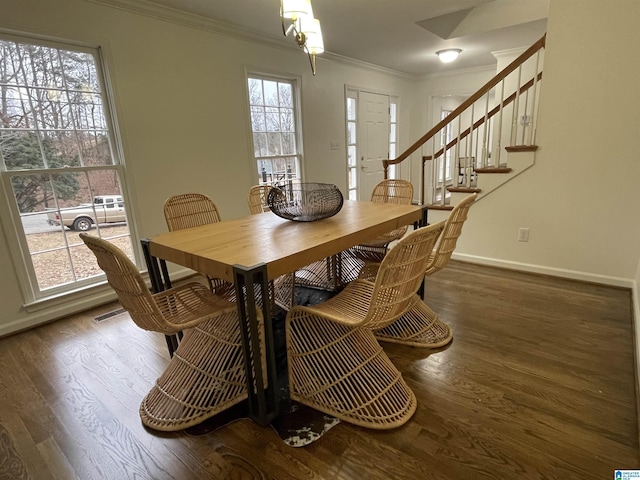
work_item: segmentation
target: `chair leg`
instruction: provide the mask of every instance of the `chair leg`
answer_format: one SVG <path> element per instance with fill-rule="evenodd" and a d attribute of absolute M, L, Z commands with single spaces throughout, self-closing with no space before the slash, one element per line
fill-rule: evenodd
<path fill-rule="evenodd" d="M 416 302 L 412 308 L 402 316 L 386 327 L 375 331 L 375 336 L 379 341 L 403 344 L 416 347 L 431 348 L 439 348 L 451 342 L 453 335 L 451 328 L 441 321 L 437 313 L 433 310 L 421 300 Z"/>

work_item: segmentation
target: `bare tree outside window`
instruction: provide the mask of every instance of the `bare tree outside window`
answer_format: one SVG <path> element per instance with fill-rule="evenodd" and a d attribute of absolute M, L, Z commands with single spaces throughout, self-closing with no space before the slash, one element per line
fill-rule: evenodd
<path fill-rule="evenodd" d="M 0 38 L 0 167 L 5 187 L 15 202 L 11 209 L 21 218 L 16 227 L 17 240 L 29 251 L 23 262 L 36 287 L 32 291 L 34 298 L 74 288 L 79 283 L 86 284 L 102 273 L 94 258 L 79 239 L 77 231 L 95 228 L 95 234 L 113 241 L 134 257 L 124 207 L 121 179 L 123 173 L 113 149 L 99 67 L 98 52 L 78 47 L 71 49 L 19 39 Z M 102 196 L 118 197 L 122 206 L 118 222 L 109 222 L 102 208 L 94 200 Z"/>
<path fill-rule="evenodd" d="M 290 81 L 251 76 L 248 80 L 248 85 L 250 112 L 254 151 L 260 184 L 277 184 L 287 180 L 300 177 L 299 169 L 300 157 L 296 127 L 297 123 L 295 100 L 295 83 Z"/>

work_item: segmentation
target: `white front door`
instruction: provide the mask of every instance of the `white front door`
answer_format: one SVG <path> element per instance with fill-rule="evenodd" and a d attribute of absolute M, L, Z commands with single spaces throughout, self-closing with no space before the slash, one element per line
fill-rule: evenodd
<path fill-rule="evenodd" d="M 359 155 L 358 164 L 359 162 L 358 174 L 359 178 L 358 199 L 362 201 L 369 201 L 375 185 L 384 179 L 384 172 L 382 161 L 389 158 L 389 96 L 359 91 L 358 100 L 358 130 L 357 134 Z"/>

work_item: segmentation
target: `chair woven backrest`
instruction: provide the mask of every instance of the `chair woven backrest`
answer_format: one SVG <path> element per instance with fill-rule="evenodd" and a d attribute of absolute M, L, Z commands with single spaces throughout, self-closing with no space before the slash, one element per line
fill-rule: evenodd
<path fill-rule="evenodd" d="M 382 181 L 375 186 L 371 196 L 371 201 L 376 203 L 412 204 L 413 196 L 413 187 L 410 181 L 398 179 L 388 179 Z"/>
<path fill-rule="evenodd" d="M 372 329 L 381 328 L 389 324 L 406 312 L 421 284 L 428 261 L 437 239 L 444 227 L 444 221 L 414 231 L 399 241 L 387 254 L 380 265 L 375 280 L 371 301 L 366 318 L 363 324 Z"/>
<path fill-rule="evenodd" d="M 269 193 L 273 187 L 266 185 L 257 185 L 250 188 L 248 195 L 248 203 L 251 214 L 256 214 L 266 212 L 270 210 L 268 204 L 267 199 Z"/>
<path fill-rule="evenodd" d="M 206 195 L 197 193 L 188 193 L 184 194 L 175 195 L 167 199 L 164 205 L 164 214 L 169 231 L 179 230 L 219 222 L 221 219 L 217 208 L 213 201 Z"/>
<path fill-rule="evenodd" d="M 464 223 L 467 218 L 469 209 L 473 204 L 477 197 L 477 192 L 466 197 L 455 206 L 446 220 L 443 231 L 435 249 L 432 254 L 428 265 L 425 274 L 430 275 L 436 272 L 447 265 L 455 248 Z"/>
<path fill-rule="evenodd" d="M 371 198 L 372 203 L 389 203 L 407 205 L 412 203 L 413 197 L 413 187 L 410 181 L 398 179 L 388 179 L 382 181 L 375 186 Z M 403 226 L 381 235 L 372 242 L 386 244 L 392 241 L 400 238 L 406 234 L 409 226 Z"/>
<path fill-rule="evenodd" d="M 106 274 L 108 282 L 115 291 L 121 304 L 129 313 L 133 321 L 142 329 L 164 333 L 174 333 L 175 328 L 170 326 L 156 304 L 139 271 L 130 259 L 118 248 L 108 241 L 81 232 L 80 238 L 95 255 L 99 266 Z"/>

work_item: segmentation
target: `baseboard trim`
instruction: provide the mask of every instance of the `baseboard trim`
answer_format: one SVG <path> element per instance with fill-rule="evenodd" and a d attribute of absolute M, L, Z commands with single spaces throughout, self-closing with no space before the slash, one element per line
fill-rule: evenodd
<path fill-rule="evenodd" d="M 590 273 L 523 263 L 465 254 L 453 253 L 452 258 L 456 260 L 483 265 L 546 275 L 593 283 L 632 289 L 634 286 L 634 280 Z"/>

